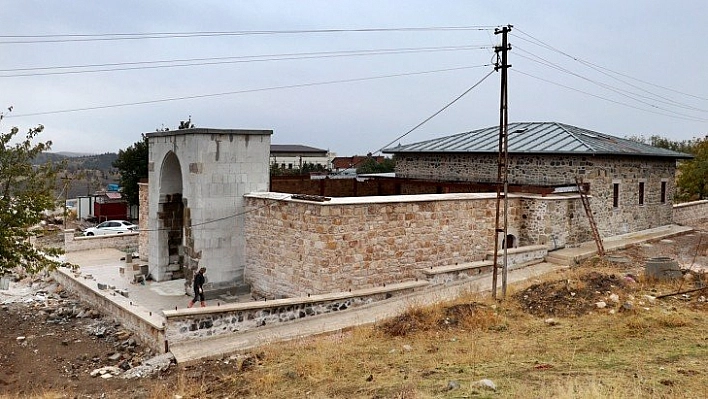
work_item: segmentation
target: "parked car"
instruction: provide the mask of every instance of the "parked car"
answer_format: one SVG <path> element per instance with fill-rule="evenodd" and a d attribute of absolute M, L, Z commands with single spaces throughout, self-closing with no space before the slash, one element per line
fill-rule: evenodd
<path fill-rule="evenodd" d="M 110 220 L 101 223 L 94 227 L 91 227 L 84 230 L 84 236 L 93 236 L 113 234 L 119 234 L 124 233 L 133 232 L 138 230 L 138 226 L 127 221 L 121 220 Z"/>

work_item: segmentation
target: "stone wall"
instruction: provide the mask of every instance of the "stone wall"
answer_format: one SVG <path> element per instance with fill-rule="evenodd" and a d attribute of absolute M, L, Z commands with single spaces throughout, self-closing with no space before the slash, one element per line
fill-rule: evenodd
<path fill-rule="evenodd" d="M 139 220 L 138 224 L 139 228 L 139 247 L 138 251 L 140 260 L 146 262 L 148 261 L 149 245 L 148 223 L 149 213 L 149 200 L 148 196 L 149 192 L 149 188 L 148 183 L 144 183 L 138 183 L 139 191 Z"/>
<path fill-rule="evenodd" d="M 208 268 L 209 286 L 204 288 L 215 291 L 242 289 L 245 260 L 245 240 L 243 229 L 244 193 L 268 190 L 269 176 L 269 155 L 271 130 L 250 130 L 194 128 L 163 132 L 146 133 L 149 143 L 148 177 L 149 181 L 149 262 L 153 277 L 159 281 L 173 278 L 172 268 L 182 268 L 188 279 L 199 266 Z M 176 214 L 170 201 L 180 197 L 183 211 L 182 227 L 170 222 Z M 168 243 L 180 241 L 177 250 Z"/>
<path fill-rule="evenodd" d="M 675 205 L 673 209 L 673 219 L 674 223 L 693 226 L 696 222 L 700 223 L 708 221 L 708 200 L 703 200 L 699 201 L 696 201 L 685 203 Z"/>
<path fill-rule="evenodd" d="M 590 185 L 591 205 L 600 234 L 605 237 L 671 224 L 676 163 L 674 159 L 623 156 L 619 157 L 603 156 L 552 155 L 528 155 L 510 154 L 509 167 L 509 184 L 550 186 L 574 185 L 577 176 Z M 396 175 L 405 178 L 481 182 L 494 182 L 497 174 L 497 156 L 493 154 L 408 154 L 396 156 Z M 613 186 L 615 182 L 619 184 L 619 207 L 613 207 Z M 639 204 L 639 183 L 644 183 L 644 205 Z M 661 183 L 665 183 L 665 202 L 661 201 Z M 571 209 L 567 216 L 577 214 L 577 210 Z"/>
<path fill-rule="evenodd" d="M 396 296 L 404 295 L 429 284 L 424 281 L 406 283 L 348 293 L 338 293 L 298 298 L 230 304 L 214 307 L 171 310 L 165 310 L 165 334 L 171 345 L 191 340 L 197 340 L 220 335 L 242 332 L 278 324 L 345 310 L 384 300 Z"/>
<path fill-rule="evenodd" d="M 109 248 L 113 248 L 132 253 L 138 249 L 139 233 L 127 233 L 96 236 L 89 237 L 85 236 L 76 237 L 74 229 L 64 230 L 64 248 L 65 252 L 72 252 L 90 250 Z"/>
<path fill-rule="evenodd" d="M 77 275 L 67 268 L 59 268 L 53 272 L 53 277 L 68 290 L 78 295 L 97 309 L 118 321 L 138 336 L 145 345 L 160 353 L 165 352 L 165 337 L 162 316 L 154 314 L 148 310 L 117 294 L 113 291 L 102 290 L 98 289 L 96 280 L 88 279 L 83 276 Z"/>
<path fill-rule="evenodd" d="M 589 222 L 578 195 L 569 195 L 565 196 L 550 196 L 546 197 L 536 196 L 527 196 L 521 199 L 519 238 L 521 245 L 543 245 L 552 250 L 574 245 L 593 239 Z"/>
<path fill-rule="evenodd" d="M 495 194 L 431 194 L 427 195 L 343 198 L 333 198 L 329 201 L 319 203 L 286 199 L 275 192 L 246 195 L 246 219 L 247 255 L 246 280 L 255 294 L 270 297 L 289 297 L 364 288 L 404 281 L 422 277 L 421 269 L 483 259 L 487 251 L 494 249 Z M 510 198 L 510 232 L 517 228 L 519 198 Z"/>

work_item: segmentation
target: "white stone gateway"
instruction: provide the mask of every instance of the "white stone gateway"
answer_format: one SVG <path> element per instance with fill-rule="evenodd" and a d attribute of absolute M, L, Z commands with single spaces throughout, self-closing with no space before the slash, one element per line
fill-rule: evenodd
<path fill-rule="evenodd" d="M 149 148 L 148 228 L 149 246 L 148 256 L 149 270 L 152 278 L 158 281 L 186 278 L 185 289 L 190 294 L 193 272 L 202 266 L 207 268 L 206 295 L 210 297 L 226 292 L 236 293 L 247 289 L 244 284 L 243 275 L 245 265 L 244 206 L 244 193 L 269 191 L 269 153 L 272 130 L 244 130 L 193 128 L 170 131 L 147 132 Z"/>

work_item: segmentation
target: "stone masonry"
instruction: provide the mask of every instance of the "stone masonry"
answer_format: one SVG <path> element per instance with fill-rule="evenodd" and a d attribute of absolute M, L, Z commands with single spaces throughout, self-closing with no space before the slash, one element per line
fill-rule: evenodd
<path fill-rule="evenodd" d="M 190 292 L 193 272 L 200 267 L 207 267 L 207 294 L 243 289 L 243 272 L 245 264 L 244 209 L 244 194 L 268 190 L 269 172 L 268 164 L 271 130 L 235 130 L 195 128 L 172 131 L 147 133 L 149 144 L 149 192 L 148 196 L 149 220 L 148 226 L 150 247 L 148 253 L 150 272 L 157 281 L 175 278 L 183 273 L 187 279 L 185 289 Z"/>
<path fill-rule="evenodd" d="M 573 186 L 577 176 L 590 185 L 591 206 L 600 234 L 605 237 L 670 224 L 672 219 L 672 200 L 674 192 L 675 160 L 666 158 L 618 156 L 540 155 L 529 155 L 509 154 L 509 183 L 522 185 L 559 186 Z M 483 182 L 494 182 L 497 174 L 497 154 L 465 154 L 407 154 L 396 157 L 396 172 L 399 177 L 433 180 Z M 644 204 L 639 204 L 640 182 L 644 184 Z M 618 207 L 614 206 L 614 184 L 618 184 Z M 575 208 L 569 210 L 568 215 L 580 215 Z M 664 185 L 664 202 L 661 201 L 662 181 Z"/>
<path fill-rule="evenodd" d="M 277 193 L 247 194 L 246 236 L 247 254 L 246 281 L 251 284 L 252 293 L 266 297 L 291 297 L 364 288 L 423 278 L 421 269 L 485 259 L 486 252 L 493 248 L 495 194 L 436 194 L 404 196 L 334 198 L 325 202 L 313 202 L 288 199 Z M 510 232 L 518 231 L 520 197 L 510 198 Z"/>

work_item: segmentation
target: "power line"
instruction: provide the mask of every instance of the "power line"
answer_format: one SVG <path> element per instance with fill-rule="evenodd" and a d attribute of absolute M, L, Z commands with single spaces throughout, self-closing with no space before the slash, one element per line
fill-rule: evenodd
<path fill-rule="evenodd" d="M 572 55 L 566 52 L 556 48 L 527 33 L 522 30 L 517 28 L 518 31 L 529 38 L 528 39 L 520 36 L 514 35 L 517 38 L 528 42 L 557 53 L 569 58 L 599 72 L 623 83 L 659 97 L 666 98 L 662 96 L 646 90 L 630 83 L 601 71 L 601 70 L 654 87 L 658 88 L 693 98 L 708 101 L 708 98 L 699 96 L 656 84 L 643 80 L 634 77 L 593 63 Z M 670 99 L 666 99 L 669 101 L 674 101 Z"/>
<path fill-rule="evenodd" d="M 559 83 L 524 72 L 514 67 L 511 71 L 542 81 L 577 92 L 596 98 L 616 104 L 642 111 L 677 119 L 699 122 L 708 122 L 708 119 L 706 119 L 695 117 L 684 117 L 651 110 L 639 107 L 626 103 L 620 101 L 614 100 L 591 93 Z"/>
<path fill-rule="evenodd" d="M 395 74 L 327 81 L 296 84 L 261 88 L 249 89 L 217 93 L 175 97 L 151 100 L 96 106 L 41 112 L 11 115 L 7 115 L 6 118 L 13 118 L 57 114 L 88 111 L 142 105 L 152 104 L 193 99 L 216 97 L 224 96 L 277 90 L 309 87 L 345 83 L 349 83 L 397 77 L 412 76 L 469 69 L 490 66 L 489 63 L 484 65 L 458 67 L 434 70 Z"/>
<path fill-rule="evenodd" d="M 411 133 L 441 113 L 463 97 L 471 91 L 478 86 L 492 74 L 496 71 L 492 70 L 487 74 L 480 80 L 465 91 L 450 102 L 437 111 L 427 118 L 406 132 L 382 147 L 375 152 L 376 153 L 380 152 L 387 147 Z"/>
<path fill-rule="evenodd" d="M 444 106 L 409 130 L 381 148 L 374 153 L 380 152 L 387 147 L 416 130 L 451 106 L 477 87 L 491 75 L 496 71 L 492 70 L 477 82 Z M 272 206 L 276 203 L 292 196 L 292 194 L 285 194 L 282 198 L 268 199 L 272 202 L 263 205 L 250 210 L 240 212 L 220 218 L 210 220 L 200 223 L 194 224 L 190 226 L 186 226 L 186 228 L 193 229 L 197 227 L 234 218 Z M 140 231 L 166 231 L 170 229 L 146 229 Z M 361 162 L 360 160 L 357 164 Z"/>
<path fill-rule="evenodd" d="M 130 40 L 161 39 L 208 37 L 250 36 L 261 35 L 287 35 L 310 34 L 353 33 L 398 32 L 459 31 L 480 31 L 491 30 L 495 26 L 442 26 L 438 27 L 416 27 L 382 28 L 338 29 L 283 30 L 224 31 L 163 32 L 131 33 L 72 34 L 19 35 L 0 35 L 0 39 L 0 44 L 25 44 L 105 41 Z"/>
<path fill-rule="evenodd" d="M 643 100 L 639 98 L 642 98 L 676 107 L 695 111 L 708 113 L 708 110 L 673 102 L 661 101 L 663 100 L 644 96 L 631 92 L 591 79 L 562 67 L 547 60 L 539 56 L 524 50 L 516 46 L 517 50 L 527 53 L 541 60 L 541 61 L 519 54 L 520 57 L 525 58 L 529 60 L 576 77 L 611 91 L 617 94 L 651 107 L 685 117 L 692 117 L 692 116 L 659 106 Z"/>
<path fill-rule="evenodd" d="M 407 54 L 430 52 L 443 52 L 476 50 L 489 48 L 489 46 L 475 45 L 451 46 L 360 50 L 317 52 L 293 53 L 258 55 L 199 58 L 164 60 L 93 64 L 20 68 L 0 69 L 0 73 L 17 72 L 4 75 L 0 75 L 0 78 L 57 75 L 75 74 L 166 68 L 228 64 L 275 61 L 333 58 Z M 73 71 L 69 69 L 82 69 Z M 46 71 L 44 72 L 32 72 L 34 71 Z"/>

